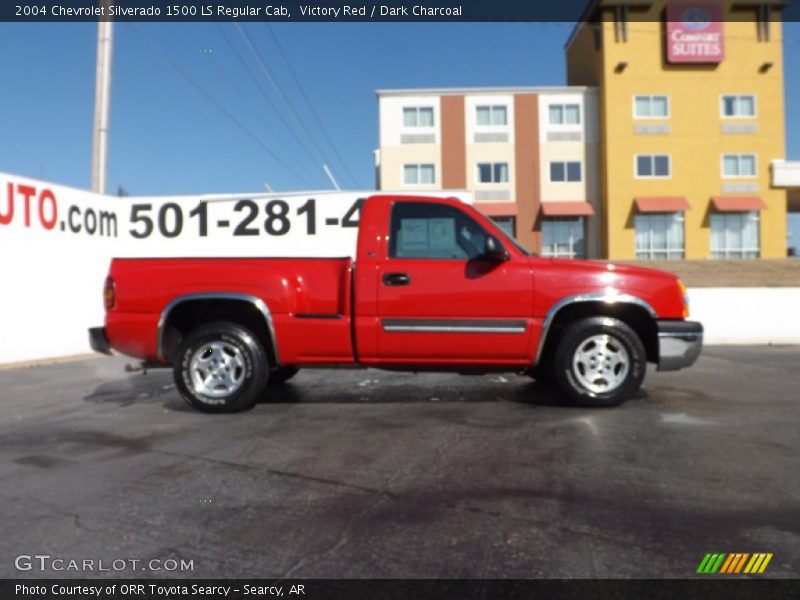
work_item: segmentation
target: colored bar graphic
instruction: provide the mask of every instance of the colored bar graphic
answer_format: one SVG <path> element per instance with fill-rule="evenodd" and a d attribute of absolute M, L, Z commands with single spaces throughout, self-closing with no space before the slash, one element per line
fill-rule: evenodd
<path fill-rule="evenodd" d="M 707 554 L 701 571 L 700 572 L 706 574 L 711 573 L 713 568 L 717 561 L 719 557 L 719 553 L 715 553 L 711 554 Z"/>
<path fill-rule="evenodd" d="M 732 553 L 728 555 L 728 559 L 720 570 L 719 572 L 722 574 L 726 574 L 733 573 L 741 557 L 741 553 Z"/>
<path fill-rule="evenodd" d="M 759 574 L 764 572 L 767 566 L 771 560 L 773 556 L 773 553 L 768 553 L 765 558 L 760 567 L 758 571 Z"/>
<path fill-rule="evenodd" d="M 721 568 L 720 573 L 728 573 L 731 566 L 735 562 L 736 554 L 729 554 L 727 558 Z"/>
<path fill-rule="evenodd" d="M 714 564 L 711 568 L 710 573 L 717 573 L 726 556 L 726 553 L 720 553 L 718 558 Z"/>
<path fill-rule="evenodd" d="M 747 574 L 752 573 L 756 573 L 758 568 L 762 562 L 765 555 L 758 553 L 754 553 L 751 558 L 744 571 Z"/>
<path fill-rule="evenodd" d="M 735 554 L 729 554 L 728 557 L 722 565 L 722 568 L 718 571 L 721 573 L 727 573 L 729 568 L 730 568 L 731 564 L 736 556 Z"/>
<path fill-rule="evenodd" d="M 767 566 L 773 557 L 773 553 L 707 553 L 696 570 L 697 574 L 763 574 Z"/>
<path fill-rule="evenodd" d="M 712 574 L 717 573 L 726 556 L 726 553 L 708 553 L 704 558 L 696 572 L 703 574 Z"/>
<path fill-rule="evenodd" d="M 706 569 L 705 571 L 707 565 L 710 561 L 712 555 L 708 553 L 707 553 L 697 569 L 696 573 L 706 573 Z"/>
<path fill-rule="evenodd" d="M 749 553 L 746 553 L 742 554 L 740 559 L 736 565 L 735 570 L 736 571 L 732 570 L 731 572 L 740 573 L 748 557 L 750 556 Z"/>
<path fill-rule="evenodd" d="M 718 553 L 714 553 L 710 558 L 710 559 L 703 572 L 706 573 L 711 573 L 711 571 L 716 563 L 717 559 L 718 559 L 719 555 Z"/>

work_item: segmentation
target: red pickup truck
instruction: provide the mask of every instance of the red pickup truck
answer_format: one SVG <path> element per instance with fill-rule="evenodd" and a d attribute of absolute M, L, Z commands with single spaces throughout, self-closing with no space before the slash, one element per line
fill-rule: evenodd
<path fill-rule="evenodd" d="M 143 360 L 146 365 L 172 366 L 178 391 L 192 406 L 211 413 L 247 410 L 275 384 L 286 381 L 302 367 L 359 366 L 411 371 L 427 370 L 465 372 L 514 371 L 555 382 L 572 401 L 591 406 L 612 406 L 621 403 L 641 385 L 649 361 L 662 370 L 676 370 L 694 363 L 702 347 L 702 325 L 688 320 L 686 289 L 676 276 L 656 270 L 591 261 L 551 259 L 532 256 L 476 209 L 453 199 L 376 195 L 366 200 L 361 211 L 356 258 L 205 258 L 113 259 L 105 286 L 106 327 L 90 329 L 90 342 L 94 350 L 110 354 L 111 349 Z"/>

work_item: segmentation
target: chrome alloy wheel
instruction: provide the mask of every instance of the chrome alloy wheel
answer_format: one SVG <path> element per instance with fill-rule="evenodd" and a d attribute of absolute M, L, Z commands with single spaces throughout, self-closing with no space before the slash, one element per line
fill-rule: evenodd
<path fill-rule="evenodd" d="M 628 352 L 624 346 L 616 337 L 606 334 L 592 335 L 580 343 L 574 353 L 572 363 L 574 375 L 580 384 L 593 393 L 606 393 L 614 390 L 622 384 L 628 373 L 631 361 Z"/>
<path fill-rule="evenodd" d="M 241 351 L 231 344 L 221 341 L 213 341 L 203 345 L 192 355 L 189 365 L 189 371 L 193 388 L 196 393 L 213 398 L 224 398 L 234 393 L 241 387 L 245 377 L 245 363 Z"/>

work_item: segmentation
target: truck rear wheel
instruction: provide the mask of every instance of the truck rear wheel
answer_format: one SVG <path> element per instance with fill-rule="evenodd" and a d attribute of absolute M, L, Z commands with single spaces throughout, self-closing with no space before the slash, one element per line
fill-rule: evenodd
<path fill-rule="evenodd" d="M 181 396 L 191 405 L 201 411 L 215 413 L 238 412 L 252 408 L 266 387 L 269 374 L 269 366 L 266 353 L 260 341 L 247 329 L 237 324 L 226 322 L 213 322 L 196 328 L 187 335 L 178 350 L 174 363 L 174 379 Z"/>
<path fill-rule="evenodd" d="M 606 317 L 594 317 L 578 321 L 565 330 L 556 350 L 554 359 L 555 377 L 560 389 L 574 402 L 585 406 L 608 407 L 619 405 L 640 387 L 646 371 L 646 355 L 644 347 L 637 334 L 625 323 L 617 319 Z"/>

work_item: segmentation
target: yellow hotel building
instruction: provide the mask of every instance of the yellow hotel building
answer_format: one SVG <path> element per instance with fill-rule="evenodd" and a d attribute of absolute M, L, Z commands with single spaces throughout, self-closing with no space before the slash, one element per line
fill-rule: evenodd
<path fill-rule="evenodd" d="M 568 86 L 560 88 L 492 88 L 379 90 L 380 147 L 376 154 L 379 189 L 467 189 L 473 192 L 476 206 L 513 232 L 524 245 L 546 256 L 630 259 L 774 258 L 787 256 L 787 191 L 779 185 L 796 186 L 800 178 L 800 164 L 785 162 L 785 139 L 781 6 L 779 0 L 592 0 L 566 43 Z"/>
<path fill-rule="evenodd" d="M 786 257 L 786 191 L 771 187 L 771 163 L 785 156 L 783 68 L 780 1 L 673 2 L 675 13 L 667 13 L 667 1 L 614 1 L 614 8 L 601 1 L 591 3 L 567 44 L 568 83 L 597 87 L 601 136 L 600 146 L 603 256 L 614 259 L 651 258 L 688 258 Z M 716 6 L 723 16 L 716 48 L 694 48 L 684 43 L 682 56 L 669 57 L 670 44 L 688 39 L 706 44 L 704 21 Z M 682 17 L 689 25 L 674 36 L 668 29 L 668 18 L 679 24 Z"/>

